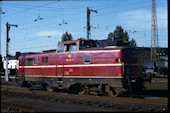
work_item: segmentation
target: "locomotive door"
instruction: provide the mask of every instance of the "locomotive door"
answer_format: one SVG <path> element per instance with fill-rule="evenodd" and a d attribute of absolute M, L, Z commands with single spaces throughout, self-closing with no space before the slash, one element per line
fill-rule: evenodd
<path fill-rule="evenodd" d="M 61 44 L 58 49 L 57 52 L 56 68 L 57 83 L 59 89 L 62 89 L 63 87 L 63 78 L 64 74 L 63 73 L 64 67 L 63 62 L 64 64 L 64 54 L 63 56 L 64 50 L 64 44 Z"/>
<path fill-rule="evenodd" d="M 64 58 L 58 58 L 56 61 L 56 76 L 62 76 L 60 77 L 64 76 Z"/>
<path fill-rule="evenodd" d="M 22 62 L 22 66 L 24 67 L 25 65 L 25 55 L 24 55 L 21 62 Z M 22 74 L 20 75 L 24 76 L 25 74 L 25 69 L 26 68 L 22 68 Z"/>
<path fill-rule="evenodd" d="M 66 46 L 64 55 L 64 59 L 63 66 L 64 64 L 63 73 L 64 71 L 63 75 L 69 77 L 76 75 L 75 74 L 75 69 L 78 74 L 77 69 L 75 66 L 77 62 L 77 58 L 76 58 L 78 54 L 77 55 L 78 47 L 78 42 L 74 43 L 76 42 L 68 44 L 64 45 Z"/>
<path fill-rule="evenodd" d="M 60 45 L 57 51 L 57 55 L 56 66 L 56 76 L 59 76 L 57 77 L 62 76 L 63 76 L 63 72 L 64 64 L 63 65 L 64 61 L 64 44 L 63 44 L 61 45 Z"/>
<path fill-rule="evenodd" d="M 69 74 L 73 72 L 73 68 L 68 66 L 73 65 L 75 65 L 76 61 L 76 58 L 75 57 L 78 50 L 78 43 L 70 43 L 68 44 L 64 44 L 59 46 L 59 48 L 57 52 L 57 62 L 56 66 L 57 68 L 56 70 L 57 76 L 66 76 L 71 75 Z"/>
<path fill-rule="evenodd" d="M 21 68 L 21 73 L 19 75 L 21 76 L 18 76 L 18 80 L 17 81 L 20 86 L 23 82 L 24 80 L 25 82 L 25 67 L 24 69 L 25 63 L 25 54 L 20 61 L 20 63 L 23 68 Z"/>

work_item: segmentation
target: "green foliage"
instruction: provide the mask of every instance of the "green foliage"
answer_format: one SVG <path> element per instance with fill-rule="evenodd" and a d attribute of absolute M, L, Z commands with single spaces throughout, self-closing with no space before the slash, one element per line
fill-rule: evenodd
<path fill-rule="evenodd" d="M 71 40 L 73 40 L 73 38 L 71 34 L 70 35 L 67 31 L 62 35 L 61 40 L 61 42 L 59 41 L 58 42 L 58 46 L 60 43 L 66 41 Z"/>
<path fill-rule="evenodd" d="M 108 39 L 115 39 L 113 40 L 117 39 L 122 40 L 122 41 L 130 46 L 136 47 L 135 46 L 137 45 L 135 40 L 133 38 L 130 42 L 129 40 L 129 36 L 127 31 L 123 31 L 125 30 L 120 26 L 116 26 L 116 29 L 112 32 L 108 34 Z"/>
<path fill-rule="evenodd" d="M 132 38 L 132 39 L 129 43 L 130 46 L 135 47 L 137 46 L 135 45 L 137 45 L 135 40 Z"/>
<path fill-rule="evenodd" d="M 128 40 L 128 34 L 125 30 L 125 33 L 121 26 L 117 26 L 113 33 L 111 33 L 108 35 L 108 39 L 112 39 L 112 38 L 117 39 L 126 40 L 124 41 Z"/>
<path fill-rule="evenodd" d="M 62 36 L 62 42 L 65 41 L 72 40 L 73 38 L 71 34 L 68 34 L 67 30 Z"/>
<path fill-rule="evenodd" d="M 58 41 L 58 45 L 62 42 Z"/>

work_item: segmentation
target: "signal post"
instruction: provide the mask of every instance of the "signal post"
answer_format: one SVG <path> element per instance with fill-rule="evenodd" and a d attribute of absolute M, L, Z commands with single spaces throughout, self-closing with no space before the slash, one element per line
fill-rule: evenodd
<path fill-rule="evenodd" d="M 8 70 L 8 55 L 9 57 L 8 51 L 9 53 L 8 48 L 8 44 L 10 41 L 9 35 L 9 31 L 11 26 L 18 27 L 18 25 L 16 25 L 8 24 L 8 21 L 6 25 L 7 31 L 6 44 L 6 64 L 5 77 L 5 81 L 8 82 L 9 81 Z"/>

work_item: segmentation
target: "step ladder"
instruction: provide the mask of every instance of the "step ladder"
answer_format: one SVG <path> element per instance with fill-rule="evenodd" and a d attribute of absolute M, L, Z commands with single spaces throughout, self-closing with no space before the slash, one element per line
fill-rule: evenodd
<path fill-rule="evenodd" d="M 59 77 L 57 81 L 58 85 L 58 89 L 63 89 L 63 84 L 62 75 L 58 75 L 58 77 Z"/>

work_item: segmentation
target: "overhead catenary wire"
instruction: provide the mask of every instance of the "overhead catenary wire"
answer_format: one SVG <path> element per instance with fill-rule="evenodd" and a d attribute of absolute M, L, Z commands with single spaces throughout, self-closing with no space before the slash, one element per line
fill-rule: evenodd
<path fill-rule="evenodd" d="M 86 19 L 86 17 L 83 17 L 78 19 L 68 20 L 68 21 L 77 21 L 78 20 Z M 115 11 L 111 13 L 118 13 L 118 12 L 121 12 L 124 11 L 123 9 L 122 11 Z M 144 7 L 140 7 L 140 8 L 133 8 L 128 10 L 133 10 L 133 9 L 140 9 L 140 8 L 144 8 Z M 105 14 L 97 15 L 93 17 L 98 17 L 99 16 L 105 15 L 106 13 Z M 145 6 L 145 7 L 151 7 L 151 6 Z M 107 13 L 107 14 L 110 14 L 110 13 Z M 160 5 L 159 3 L 158 5 Z M 93 15 L 92 15 L 93 16 Z"/>
<path fill-rule="evenodd" d="M 96 18 L 100 16 L 107 15 L 120 12 L 125 11 L 133 10 L 138 9 L 150 7 L 152 6 L 150 5 L 146 6 L 144 6 L 136 8 L 127 9 L 123 10 L 115 11 L 110 12 L 101 14 L 100 15 L 92 16 Z M 162 3 L 160 4 L 156 4 L 159 5 L 165 5 L 167 3 Z"/>
<path fill-rule="evenodd" d="M 127 9 L 129 10 L 138 9 L 148 7 L 152 7 L 150 6 L 145 6 L 143 7 L 135 8 L 131 9 Z M 39 7 L 41 7 L 45 5 L 49 5 L 48 4 L 44 4 L 44 5 L 37 6 L 33 8 L 30 9 L 35 9 Z M 107 13 L 101 15 L 103 15 L 111 13 L 121 12 L 119 11 L 113 11 L 115 12 L 111 12 Z M 167 3 L 162 3 L 160 4 L 156 4 L 159 5 L 165 4 Z M 20 13 L 20 10 L 19 12 L 14 13 L 14 14 L 19 13 Z M 23 12 L 25 11 L 21 11 L 22 12 Z M 51 4 L 50 2 L 49 4 Z M 65 7 L 64 9 L 66 9 Z M 11 15 L 13 15 L 12 13 Z M 123 11 L 124 11 L 124 10 L 123 9 Z M 10 15 L 9 14 L 9 16 L 10 16 Z M 100 15 L 99 14 L 99 16 L 100 16 Z"/>
<path fill-rule="evenodd" d="M 36 27 L 33 27 L 31 29 L 33 29 L 33 28 L 38 28 L 41 27 L 42 28 L 44 26 L 45 28 L 46 26 L 56 26 L 55 23 L 49 24 L 48 25 L 43 25 L 43 26 L 36 26 Z M 151 31 L 151 30 L 144 30 L 144 31 L 141 30 L 138 30 L 138 32 L 147 32 L 147 31 Z M 146 23 L 146 22 L 151 22 L 151 21 L 143 21 L 143 22 L 138 22 L 139 24 Z M 99 29 L 101 29 L 102 30 L 105 29 L 105 27 L 101 27 Z M 28 33 L 25 34 L 25 35 L 30 34 L 31 32 L 29 32 L 27 31 Z M 129 24 L 122 24 L 126 26 L 128 26 Z M 20 30 L 16 30 L 16 32 L 18 31 L 18 32 L 20 32 Z M 108 26 L 114 28 L 114 26 Z M 93 33 L 98 31 L 93 31 Z M 161 20 L 164 21 L 164 19 Z M 166 29 L 163 29 L 163 30 L 166 30 Z M 134 25 L 138 23 L 136 23 Z M 159 29 L 160 31 L 161 29 Z M 112 31 L 110 31 L 111 33 Z M 116 27 L 116 26 L 115 26 Z"/>
<path fill-rule="evenodd" d="M 127 9 L 129 10 L 138 9 L 148 7 L 152 7 L 150 6 L 147 6 L 138 8 Z M 120 11 L 115 11 L 113 12 L 109 12 L 111 13 L 122 12 Z M 162 4 L 158 4 L 156 5 L 160 5 Z M 103 13 L 102 15 L 104 15 Z M 100 16 L 99 14 L 98 16 Z M 38 7 L 38 6 L 37 5 L 37 7 Z M 123 11 L 124 11 L 124 10 L 123 9 Z M 105 14 L 106 14 L 106 13 L 105 12 Z M 107 14 L 108 14 L 108 13 L 107 12 Z"/>
<path fill-rule="evenodd" d="M 12 45 L 25 45 L 25 43 L 20 43 L 22 42 L 26 42 L 28 44 L 29 43 L 33 44 L 35 42 L 37 45 L 37 41 L 36 43 L 35 40 L 40 40 L 40 38 L 43 42 L 47 40 L 46 38 L 34 37 L 29 37 L 29 39 L 21 40 L 16 40 L 12 42 L 19 42 Z M 103 34 L 98 35 L 97 36 L 95 32 L 92 36 L 93 37 L 106 36 L 106 39 L 109 33 L 105 34 L 101 35 Z M 145 32 L 147 34 L 146 32 L 150 32 L 152 30 L 147 30 L 139 31 L 139 30 L 136 32 Z M 52 38 L 55 37 L 56 39 L 56 36 L 52 36 Z M 159 29 L 162 30 L 166 30 L 164 29 Z M 84 35 L 86 35 L 85 32 Z M 79 36 L 78 34 L 77 36 Z M 161 36 L 160 34 L 159 36 Z M 143 40 L 145 40 L 144 38 Z M 76 36 L 76 35 L 75 34 L 75 36 Z M 137 37 L 136 38 L 137 40 Z M 56 41 L 56 43 L 57 43 L 57 42 Z"/>
<path fill-rule="evenodd" d="M 49 2 L 51 3 L 42 4 L 44 5 L 39 5 L 33 8 L 30 9 L 34 9 L 47 5 L 54 3 L 56 2 Z M 4 16 L 1 18 L 7 17 L 18 13 L 25 12 L 23 11 L 19 11 L 17 12 L 16 12 L 12 14 Z"/>
<path fill-rule="evenodd" d="M 39 26 L 33 27 L 31 27 L 31 29 L 34 28 L 43 27 L 41 26 L 46 26 L 50 25 L 57 24 L 57 22 L 55 23 L 47 24 Z M 76 23 L 76 21 L 85 19 L 87 17 L 83 17 L 78 19 L 68 20 L 69 21 L 73 21 L 71 22 L 75 21 Z M 29 24 L 30 22 L 34 22 L 32 21 L 29 22 L 24 24 Z M 19 31 L 21 30 L 16 30 L 16 32 Z M 131 23 L 132 26 L 134 23 Z M 160 19 L 159 21 L 161 21 Z M 149 22 L 149 21 L 148 20 L 148 22 Z M 141 22 L 140 21 L 140 23 L 141 23 Z M 22 24 L 21 23 L 21 25 L 22 25 Z M 125 25 L 125 24 L 124 23 L 124 25 Z"/>
<path fill-rule="evenodd" d="M 43 31 L 43 29 L 46 30 L 46 28 L 51 27 L 55 28 L 55 27 L 58 23 L 59 22 L 54 22 L 56 23 L 52 23 L 55 25 L 50 24 L 52 25 L 48 25 L 51 23 L 48 24 L 44 24 L 43 26 L 37 24 L 37 26 L 28 26 L 28 29 L 26 35 L 30 33 L 32 32 L 28 32 L 32 29 L 31 27 L 33 27 L 33 29 L 36 29 L 37 31 L 42 29 Z M 98 36 L 96 35 L 98 30 L 105 30 L 106 29 L 104 24 L 103 26 L 99 24 L 100 28 L 101 29 L 97 29 L 93 31 L 92 32 L 92 33 L 96 32 L 96 34 L 92 34 L 92 36 Z M 69 21 L 69 25 L 66 26 L 69 26 L 70 24 L 73 25 L 72 22 L 76 22 L 75 23 L 77 22 L 76 18 L 74 19 L 70 19 L 70 22 L 72 20 L 71 24 Z M 83 17 L 81 18 L 80 16 L 79 20 L 80 18 L 79 22 L 83 22 L 86 18 L 87 17 Z M 104 8 L 102 9 L 98 9 L 100 10 L 104 10 L 105 8 L 104 7 L 106 6 L 102 6 L 97 8 Z M 81 30 L 78 26 L 76 29 L 81 31 L 84 29 L 82 27 Z M 25 31 L 21 29 L 19 30 L 18 31 L 18 32 Z M 51 8 L 41 8 L 44 9 L 49 9 Z M 28 22 L 28 24 L 32 23 L 34 22 Z M 151 32 L 147 30 L 148 31 L 143 31 L 144 32 Z M 113 30 L 113 27 L 108 25 L 108 27 L 112 27 Z M 97 15 L 95 15 L 94 17 L 95 19 Z M 135 25 L 136 24 L 132 24 L 131 26 Z M 60 28 L 63 30 L 64 30 L 62 27 Z M 30 38 L 30 43 L 31 41 L 31 36 Z M 120 11 L 117 11 L 118 14 Z M 101 14 L 106 15 L 104 13 Z M 139 22 L 139 23 L 143 23 L 142 22 Z M 22 43 L 22 40 L 18 40 L 21 41 Z M 51 7 L 52 11 L 53 9 Z M 143 32 L 141 31 L 139 31 L 139 32 Z M 143 22 L 144 23 L 145 23 L 147 22 Z M 114 14 L 113 12 L 112 14 Z M 60 18 L 59 20 L 61 20 Z M 45 26 L 47 25 L 47 27 Z M 110 32 L 112 32 L 111 30 Z M 28 36 L 27 38 L 29 38 Z M 122 11 L 123 13 L 123 10 Z"/>

